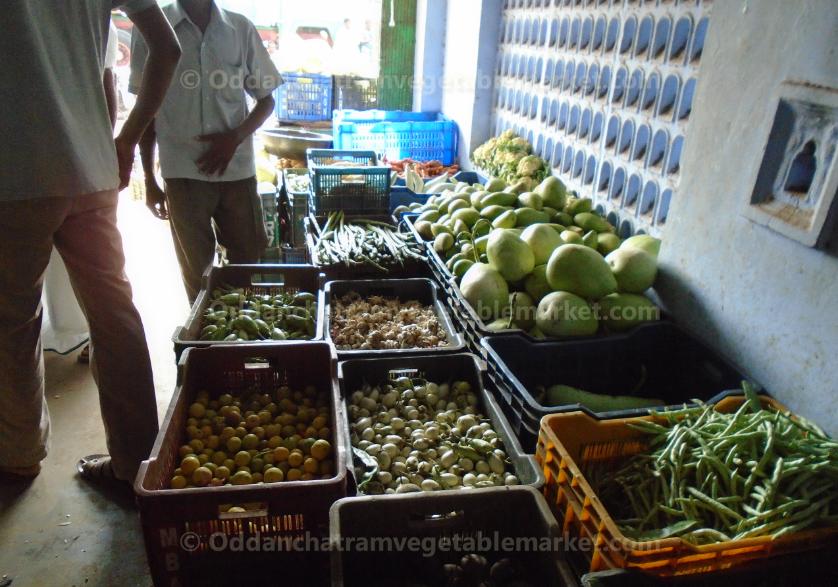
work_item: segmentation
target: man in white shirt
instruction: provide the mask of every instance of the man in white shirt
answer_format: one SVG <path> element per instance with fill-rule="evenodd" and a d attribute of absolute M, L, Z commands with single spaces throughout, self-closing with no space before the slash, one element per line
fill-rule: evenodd
<path fill-rule="evenodd" d="M 8 0 L 2 4 L 3 33 L 0 37 L 0 160 L 0 420 L 0 475 L 20 477 L 35 477 L 48 450 L 49 418 L 44 392 L 40 299 L 45 271 L 54 245 L 62 256 L 89 323 L 93 348 L 91 368 L 99 389 L 101 411 L 110 455 L 84 459 L 78 465 L 85 478 L 132 480 L 142 460 L 148 456 L 157 432 L 156 402 L 149 357 L 141 319 L 133 304 L 131 288 L 124 273 L 124 255 L 116 221 L 117 190 L 128 185 L 135 147 L 163 99 L 180 54 L 177 40 L 154 0 Z M 103 88 L 104 55 L 111 9 L 121 6 L 148 40 L 150 55 L 138 102 L 114 140 Z"/>
<path fill-rule="evenodd" d="M 178 0 L 163 9 L 179 39 L 183 52 L 176 76 L 153 126 L 148 129 L 141 143 L 141 154 L 146 177 L 147 205 L 158 218 L 170 220 L 176 251 L 190 302 L 194 302 L 200 290 L 203 272 L 213 263 L 217 241 L 225 247 L 230 263 L 254 263 L 258 261 L 267 243 L 256 179 L 252 135 L 270 115 L 274 107 L 273 91 L 282 81 L 254 25 L 242 15 L 221 9 L 211 0 Z M 135 91 L 143 69 L 146 53 L 144 43 L 135 35 L 132 39 L 132 53 L 130 91 Z M 165 195 L 158 185 L 154 173 L 154 139 L 159 146 L 160 169 L 165 183 Z M 249 113 L 246 95 L 257 101 Z"/>

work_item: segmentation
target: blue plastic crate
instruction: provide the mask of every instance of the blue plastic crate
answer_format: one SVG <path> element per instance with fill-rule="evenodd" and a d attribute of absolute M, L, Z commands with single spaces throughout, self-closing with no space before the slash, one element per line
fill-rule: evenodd
<path fill-rule="evenodd" d="M 404 186 L 395 186 L 390 189 L 389 212 L 392 214 L 396 208 L 403 205 L 406 206 L 413 203 L 418 203 L 425 204 L 432 194 L 419 194 L 411 190 Z"/>
<path fill-rule="evenodd" d="M 320 215 L 334 211 L 343 211 L 358 214 L 386 214 L 389 208 L 390 180 L 390 167 L 379 166 L 376 154 L 371 151 L 362 151 L 310 149 L 307 152 L 309 172 L 311 176 L 311 194 L 310 205 L 312 213 Z M 330 165 L 338 161 L 357 164 L 357 166 L 335 167 Z"/>
<path fill-rule="evenodd" d="M 328 75 L 316 74 L 307 74 L 287 72 L 281 74 L 284 82 L 275 92 L 276 105 L 275 110 L 277 118 L 282 121 L 318 121 L 332 119 L 332 77 Z"/>
<path fill-rule="evenodd" d="M 335 149 L 367 149 L 383 154 L 390 160 L 409 158 L 421 161 L 439 160 L 443 165 L 449 165 L 455 162 L 457 156 L 458 140 L 457 124 L 439 113 L 426 113 L 370 110 L 368 111 L 335 111 L 333 121 L 333 132 Z"/>

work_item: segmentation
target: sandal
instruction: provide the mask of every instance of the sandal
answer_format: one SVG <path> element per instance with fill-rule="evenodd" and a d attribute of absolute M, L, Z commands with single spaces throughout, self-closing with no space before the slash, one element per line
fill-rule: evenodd
<path fill-rule="evenodd" d="M 77 359 L 80 364 L 89 364 L 90 360 L 90 345 L 87 343 L 81 351 Z"/>
<path fill-rule="evenodd" d="M 123 482 L 115 477 L 110 456 L 105 454 L 86 455 L 77 462 L 77 471 L 82 478 L 88 481 L 95 482 L 108 482 L 106 483 L 117 482 L 121 483 Z"/>

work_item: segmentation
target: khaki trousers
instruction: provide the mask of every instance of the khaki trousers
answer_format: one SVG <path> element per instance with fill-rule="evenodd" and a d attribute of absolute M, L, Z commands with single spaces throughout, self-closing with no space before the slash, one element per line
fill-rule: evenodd
<path fill-rule="evenodd" d="M 132 482 L 142 460 L 148 457 L 158 430 L 156 404 L 152 372 L 143 325 L 133 302 L 131 287 L 124 272 L 125 262 L 121 237 L 116 224 L 117 192 L 109 191 L 75 197 L 0 202 L 0 467 L 26 467 L 34 465 L 46 457 L 49 433 L 49 416 L 44 394 L 44 368 L 40 335 L 42 318 L 41 295 L 45 272 L 54 245 L 65 262 L 75 292 L 89 324 L 91 339 L 91 370 L 98 387 L 108 449 L 116 476 Z"/>
<path fill-rule="evenodd" d="M 165 179 L 165 190 L 170 219 L 170 224 L 177 255 L 190 304 L 194 304 L 200 290 L 202 277 L 207 268 L 213 264 L 216 248 L 216 241 L 226 249 L 226 257 L 230 263 L 243 264 L 258 263 L 268 241 L 263 219 L 261 200 L 258 194 L 256 179 L 252 177 L 244 180 L 224 182 L 211 182 L 179 178 Z"/>

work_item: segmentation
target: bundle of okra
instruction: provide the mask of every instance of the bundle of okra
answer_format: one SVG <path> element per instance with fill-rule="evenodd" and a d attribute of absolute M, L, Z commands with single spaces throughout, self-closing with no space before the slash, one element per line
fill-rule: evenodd
<path fill-rule="evenodd" d="M 392 225 L 372 220 L 362 219 L 346 221 L 342 211 L 330 214 L 325 225 L 321 228 L 315 225 L 315 244 L 313 258 L 315 263 L 320 266 L 339 265 L 351 266 L 368 265 L 386 273 L 390 267 L 403 266 L 409 260 L 424 260 L 422 247 L 411 235 L 396 231 Z"/>
<path fill-rule="evenodd" d="M 594 466 L 587 472 L 592 485 L 610 514 L 627 538 L 642 541 L 678 536 L 694 544 L 706 544 L 768 535 L 777 538 L 811 527 L 838 524 L 838 444 L 811 422 L 773 409 L 763 409 L 755 392 L 746 386 L 747 399 L 735 413 L 719 413 L 710 406 L 658 413 L 666 422 L 642 421 L 628 425 L 649 436 L 647 451 L 631 456 L 617 471 Z"/>

